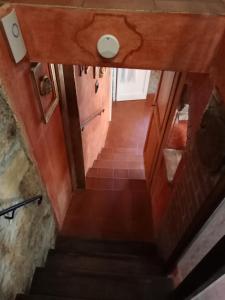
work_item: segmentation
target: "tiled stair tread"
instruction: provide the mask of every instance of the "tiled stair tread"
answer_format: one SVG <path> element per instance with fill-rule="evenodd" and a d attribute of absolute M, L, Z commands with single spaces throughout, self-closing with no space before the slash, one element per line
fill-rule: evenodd
<path fill-rule="evenodd" d="M 81 190 L 76 190 L 74 193 L 74 197 L 76 197 L 76 199 L 81 201 L 87 198 L 89 199 L 93 197 L 98 199 L 98 201 L 101 200 L 106 200 L 108 201 L 110 199 L 114 201 L 114 200 L 118 200 L 119 201 L 125 198 L 129 197 L 129 201 L 133 199 L 139 200 L 146 200 L 146 202 L 148 202 L 149 196 L 147 190 L 143 190 L 139 191 L 140 190 L 131 191 L 127 190 L 115 191 L 107 191 L 101 190 L 103 191 L 87 190 L 89 189 L 85 190 L 79 189 Z M 75 204 L 72 201 L 71 205 Z"/>
<path fill-rule="evenodd" d="M 147 256 L 147 257 L 151 256 L 158 257 L 157 247 L 151 242 L 140 242 L 108 240 L 103 240 L 105 241 L 94 239 L 90 240 L 86 239 L 76 239 L 72 237 L 59 236 L 56 242 L 56 248 L 58 253 L 75 253 L 73 252 L 95 254 L 93 253 L 112 254 L 132 255 L 141 256 Z"/>
<path fill-rule="evenodd" d="M 140 209 L 146 209 L 146 206 L 149 206 L 149 198 L 148 194 L 147 189 L 137 190 L 91 190 L 85 189 L 87 190 L 79 190 L 74 193 L 74 197 L 76 198 L 76 202 L 72 202 L 70 208 L 68 212 L 68 216 L 74 215 L 74 208 L 77 208 L 78 203 L 88 203 L 93 206 L 98 205 L 107 207 L 111 204 L 118 204 L 118 207 L 121 207 L 122 203 L 126 203 L 134 205 L 135 203 L 138 207 L 142 204 Z"/>
<path fill-rule="evenodd" d="M 104 178 L 88 177 L 86 180 L 86 187 L 87 189 L 100 190 L 125 190 L 123 189 L 130 190 L 146 190 L 146 182 L 145 180 L 137 179 L 124 179 L 108 178 Z"/>
<path fill-rule="evenodd" d="M 79 272 L 94 272 L 113 274 L 119 274 L 123 273 L 131 276 L 135 276 L 139 274 L 154 275 L 162 275 L 163 271 L 159 261 L 155 258 L 153 259 L 141 257 L 121 256 L 109 256 L 105 255 L 99 256 L 95 255 L 73 254 L 64 254 L 51 251 L 49 254 L 46 266 L 46 270 L 64 271 L 69 270 L 75 270 Z"/>
<path fill-rule="evenodd" d="M 122 169 L 144 169 L 144 164 L 143 162 L 135 161 L 120 161 L 106 160 L 100 159 L 102 160 L 95 160 L 93 166 L 94 167 L 101 168 L 105 168 Z"/>
<path fill-rule="evenodd" d="M 43 270 L 38 270 L 34 276 L 30 294 L 39 294 L 59 296 L 74 297 L 91 299 L 128 300 L 147 300 L 156 299 L 161 300 L 168 296 L 171 285 L 171 281 L 164 277 L 152 276 L 148 278 L 146 277 L 136 277 L 138 278 L 114 275 L 108 276 L 104 274 L 83 274 L 67 272 L 56 272 L 50 273 Z"/>

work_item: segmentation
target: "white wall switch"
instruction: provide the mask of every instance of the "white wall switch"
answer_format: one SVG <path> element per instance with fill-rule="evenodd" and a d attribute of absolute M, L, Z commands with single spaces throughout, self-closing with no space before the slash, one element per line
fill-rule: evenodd
<path fill-rule="evenodd" d="M 27 51 L 24 42 L 20 28 L 18 20 L 14 9 L 9 14 L 1 18 L 1 21 L 7 38 L 14 58 L 16 63 L 20 62 L 24 57 L 25 56 Z"/>

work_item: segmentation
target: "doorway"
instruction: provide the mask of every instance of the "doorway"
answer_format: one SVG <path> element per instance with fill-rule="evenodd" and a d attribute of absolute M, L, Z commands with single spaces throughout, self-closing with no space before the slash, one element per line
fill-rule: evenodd
<path fill-rule="evenodd" d="M 113 68 L 112 71 L 112 84 L 113 92 L 112 90 L 113 101 L 119 101 L 140 100 L 146 100 L 148 92 L 150 77 L 151 71 L 149 70 L 132 69 L 124 68 Z"/>

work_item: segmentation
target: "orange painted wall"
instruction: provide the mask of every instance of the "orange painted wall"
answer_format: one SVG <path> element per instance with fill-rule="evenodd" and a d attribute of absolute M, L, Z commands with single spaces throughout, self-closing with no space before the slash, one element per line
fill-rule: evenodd
<path fill-rule="evenodd" d="M 91 115 L 103 107 L 105 109 L 104 113 L 99 116 L 95 118 L 87 125 L 82 133 L 82 138 L 84 158 L 85 170 L 86 174 L 90 167 L 92 167 L 94 161 L 97 157 L 103 147 L 104 147 L 109 125 L 109 109 L 111 98 L 111 90 L 110 92 L 111 85 L 110 80 L 111 76 L 110 69 L 105 69 L 106 71 L 104 74 L 103 78 L 99 78 L 98 72 L 98 68 L 96 68 L 96 79 L 93 78 L 93 68 L 89 66 L 87 74 L 83 73 L 81 77 L 79 74 L 78 67 L 75 67 L 75 78 L 79 110 L 81 123 L 88 119 Z M 99 88 L 97 93 L 95 93 L 95 83 L 97 79 L 99 83 Z"/>
<path fill-rule="evenodd" d="M 16 65 L 10 56 L 7 44 L 5 42 L 2 34 L 0 31 L 0 79 L 8 97 L 10 106 L 11 106 L 21 127 L 22 131 L 25 136 L 31 155 L 37 164 L 42 178 L 45 185 L 54 210 L 59 227 L 61 226 L 71 197 L 71 184 L 64 137 L 60 107 L 58 106 L 47 126 L 42 122 L 38 104 L 34 91 L 31 79 L 30 64 L 27 58 Z"/>

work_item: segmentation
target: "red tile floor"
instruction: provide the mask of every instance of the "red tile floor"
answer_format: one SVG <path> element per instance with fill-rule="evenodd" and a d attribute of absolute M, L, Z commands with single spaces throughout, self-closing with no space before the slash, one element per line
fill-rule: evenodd
<path fill-rule="evenodd" d="M 143 159 L 143 149 L 151 112 L 151 104 L 149 100 L 146 101 L 136 101 L 118 102 L 113 104 L 112 121 L 109 129 L 105 147 L 99 155 L 87 175 L 86 191 L 82 190 L 78 191 L 74 194 L 72 203 L 63 226 L 62 234 L 76 236 L 81 238 L 98 239 L 128 240 L 139 241 L 148 241 L 152 239 L 152 229 L 150 201 L 146 189 Z"/>

